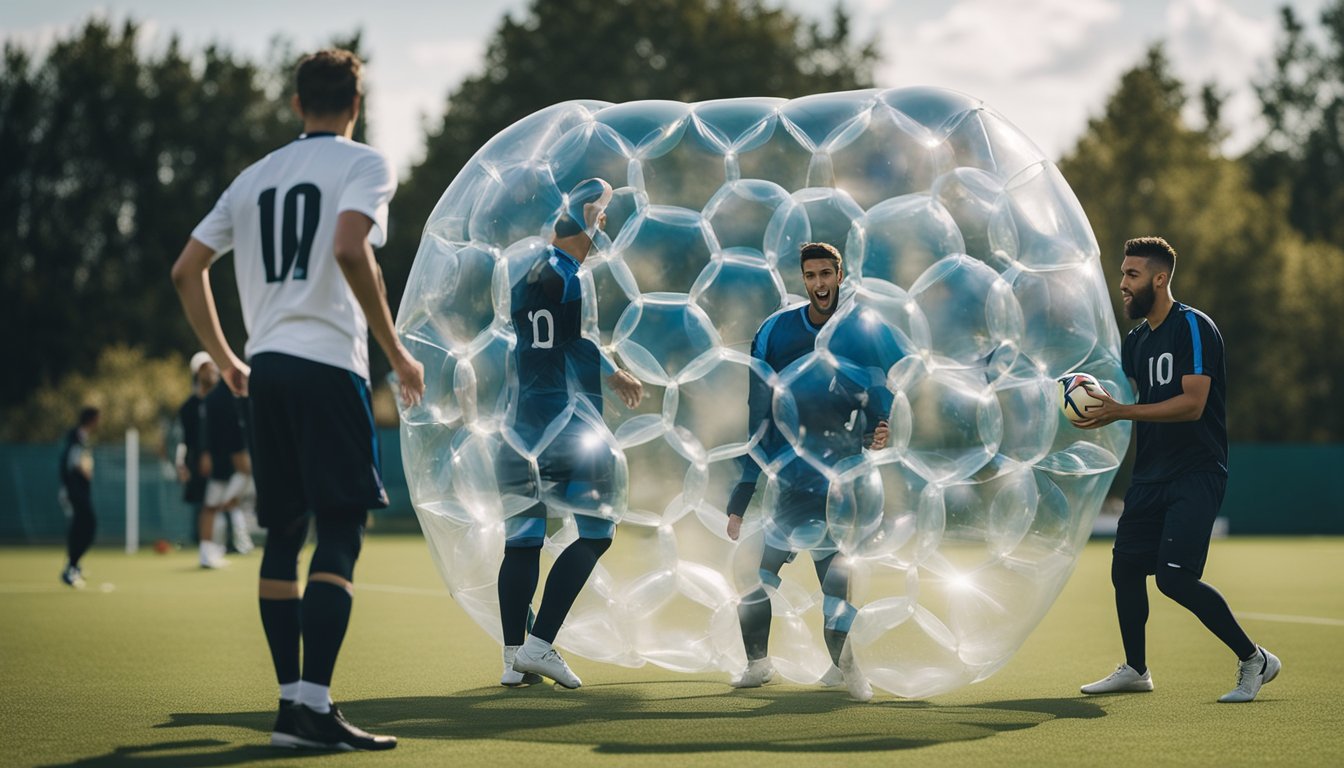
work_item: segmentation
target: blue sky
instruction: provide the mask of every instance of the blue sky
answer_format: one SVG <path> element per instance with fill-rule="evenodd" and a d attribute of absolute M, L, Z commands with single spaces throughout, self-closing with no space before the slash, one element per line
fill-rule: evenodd
<path fill-rule="evenodd" d="M 1243 149 L 1258 133 L 1254 96 L 1244 84 L 1266 69 L 1278 31 L 1277 9 L 1281 0 L 846 0 L 858 38 L 877 35 L 883 59 L 876 76 L 878 86 L 936 85 L 961 90 L 983 100 L 1023 130 L 1053 158 L 1067 151 L 1114 87 L 1121 72 L 1136 63 L 1151 43 L 1166 39 L 1177 74 L 1192 85 L 1212 78 L 1231 91 L 1229 152 Z M 422 121 L 438 122 L 447 96 L 463 78 L 479 70 L 485 43 L 506 13 L 520 14 L 528 0 L 448 0 L 439 3 L 245 0 L 207 3 L 164 0 L 44 0 L 40 2 L 0 1 L 0 37 L 40 50 L 94 14 L 117 21 L 132 17 L 142 24 L 147 46 L 162 46 L 174 32 L 193 50 L 215 40 L 243 53 L 261 54 L 276 33 L 289 37 L 301 49 L 316 47 L 336 35 L 363 28 L 370 60 L 371 142 L 389 153 L 404 171 L 422 154 Z M 831 0 L 782 0 L 783 4 L 805 15 L 830 16 Z M 1288 2 L 1314 27 L 1324 0 Z"/>

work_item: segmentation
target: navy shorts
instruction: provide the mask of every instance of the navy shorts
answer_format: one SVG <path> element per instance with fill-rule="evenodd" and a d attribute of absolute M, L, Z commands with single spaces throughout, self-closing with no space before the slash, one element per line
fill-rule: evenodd
<path fill-rule="evenodd" d="M 1195 472 L 1167 482 L 1155 483 L 1135 483 L 1127 492 L 1113 550 L 1116 555 L 1126 557 L 1145 567 L 1147 573 L 1154 574 L 1161 565 L 1180 567 L 1200 577 L 1205 567 L 1213 526 L 1224 496 L 1227 478 L 1221 474 L 1210 472 Z"/>
<path fill-rule="evenodd" d="M 249 360 L 252 370 L 249 385 L 258 522 L 265 527 L 284 525 L 311 512 L 324 518 L 342 516 L 362 525 L 369 509 L 387 507 L 388 503 L 380 471 L 380 455 L 374 427 L 368 382 L 349 370 L 280 353 L 259 353 Z"/>
<path fill-rule="evenodd" d="M 818 554 L 834 551 L 836 546 L 829 533 L 827 522 L 827 498 L 824 491 L 819 492 L 813 488 L 787 488 L 780 491 L 776 508 L 767 512 L 765 519 L 766 544 L 778 550 L 791 551 L 806 549 Z"/>

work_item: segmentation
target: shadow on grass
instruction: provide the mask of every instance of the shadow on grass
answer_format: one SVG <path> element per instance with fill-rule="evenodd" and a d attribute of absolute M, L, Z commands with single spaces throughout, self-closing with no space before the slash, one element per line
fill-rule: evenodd
<path fill-rule="evenodd" d="M 393 734 L 404 740 L 498 740 L 542 744 L 587 745 L 597 754 L 685 754 L 742 751 L 781 753 L 852 753 L 904 750 L 952 742 L 982 739 L 999 733 L 1030 728 L 1058 719 L 1093 719 L 1106 715 L 1101 706 L 1076 698 L 1015 700 L 942 707 L 921 701 L 881 700 L 867 704 L 851 703 L 843 693 L 787 686 L 733 692 L 722 683 L 702 681 L 588 685 L 576 692 L 545 685 L 522 689 L 478 688 L 447 696 L 372 699 L 341 704 L 351 721 L 372 731 Z M 217 740 L 178 741 L 142 746 L 129 746 L 69 764 L 76 766 L 138 765 L 201 768 L 309 755 L 264 746 L 274 715 L 273 710 L 226 713 L 177 713 L 156 728 L 233 727 L 252 732 L 254 745 L 207 751 L 201 749 L 231 745 Z"/>

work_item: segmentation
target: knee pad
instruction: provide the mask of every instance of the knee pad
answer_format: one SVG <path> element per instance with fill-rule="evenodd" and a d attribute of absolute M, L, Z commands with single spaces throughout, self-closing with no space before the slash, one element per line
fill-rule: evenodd
<path fill-rule="evenodd" d="M 546 518 L 542 517 L 524 517 L 519 514 L 506 520 L 505 524 L 506 548 L 540 548 L 544 543 L 546 531 Z"/>
<path fill-rule="evenodd" d="M 580 539 L 591 540 L 607 540 L 609 547 L 610 541 L 614 535 L 616 524 L 609 520 L 578 514 L 574 516 Z"/>
<path fill-rule="evenodd" d="M 781 585 L 782 581 L 778 574 L 770 570 L 763 568 L 758 570 L 758 573 L 762 583 L 776 589 Z"/>
<path fill-rule="evenodd" d="M 824 595 L 823 600 L 824 625 L 826 629 L 845 633 L 849 632 L 857 612 L 853 605 L 846 600 L 832 595 Z"/>
<path fill-rule="evenodd" d="M 336 575 L 348 581 L 353 581 L 354 567 L 361 550 L 364 531 L 364 525 L 346 521 L 325 521 L 320 518 L 317 522 L 317 545 L 310 566 L 310 573 L 328 573 Z"/>
<path fill-rule="evenodd" d="M 308 528 L 308 517 L 303 517 L 284 527 L 276 526 L 268 529 L 260 569 L 260 578 L 284 581 L 298 581 L 298 556 L 307 538 Z"/>

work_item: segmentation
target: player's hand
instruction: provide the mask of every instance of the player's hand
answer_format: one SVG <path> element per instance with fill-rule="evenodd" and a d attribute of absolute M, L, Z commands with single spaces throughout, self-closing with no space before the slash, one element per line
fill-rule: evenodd
<path fill-rule="evenodd" d="M 1110 424 L 1122 418 L 1124 405 L 1115 400 L 1103 392 L 1089 388 L 1087 392 L 1103 404 L 1089 411 L 1093 416 L 1089 419 L 1073 423 L 1080 429 L 1096 429 Z"/>
<path fill-rule="evenodd" d="M 729 515 L 726 530 L 728 537 L 735 542 L 739 539 L 743 518 L 738 515 Z"/>
<path fill-rule="evenodd" d="M 884 449 L 887 445 L 889 437 L 889 426 L 887 421 L 881 420 L 878 424 L 872 435 L 868 448 L 875 451 Z"/>
<path fill-rule="evenodd" d="M 237 397 L 248 397 L 248 382 L 250 375 L 250 366 L 230 354 L 230 359 L 220 371 L 221 377 L 233 394 Z"/>
<path fill-rule="evenodd" d="M 176 470 L 179 483 L 186 484 L 190 479 L 190 473 L 187 467 L 182 464 L 176 465 Z"/>
<path fill-rule="evenodd" d="M 424 373 L 424 366 L 414 358 L 404 346 L 398 345 L 397 353 L 390 361 L 397 379 L 400 399 L 403 407 L 408 407 L 418 404 L 422 398 L 425 390 Z"/>
<path fill-rule="evenodd" d="M 619 370 L 607 377 L 607 383 L 617 394 L 627 407 L 633 409 L 637 407 L 642 397 L 643 385 L 637 378 L 625 370 Z"/>

